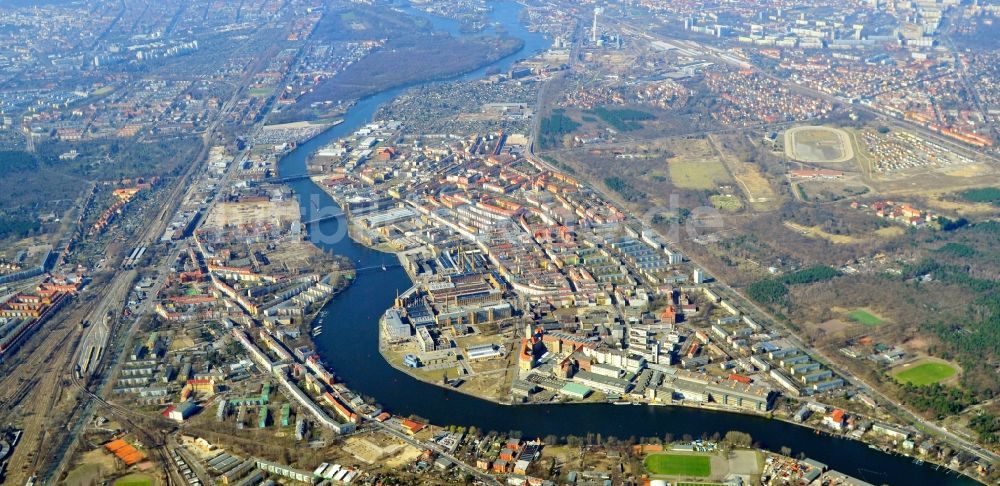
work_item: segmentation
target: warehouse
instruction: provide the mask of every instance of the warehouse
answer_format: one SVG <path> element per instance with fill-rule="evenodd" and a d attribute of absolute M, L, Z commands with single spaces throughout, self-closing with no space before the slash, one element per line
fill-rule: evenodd
<path fill-rule="evenodd" d="M 633 385 L 629 382 L 621 379 L 609 377 L 586 371 L 578 371 L 573 379 L 580 384 L 608 393 L 614 393 L 623 394 L 628 392 Z"/>
<path fill-rule="evenodd" d="M 573 398 L 582 400 L 591 394 L 592 390 L 585 386 L 575 383 L 568 383 L 558 391 L 561 394 Z"/>
<path fill-rule="evenodd" d="M 502 356 L 505 352 L 504 345 L 499 346 L 491 343 L 481 345 L 466 347 L 466 356 L 472 361 L 496 358 Z"/>

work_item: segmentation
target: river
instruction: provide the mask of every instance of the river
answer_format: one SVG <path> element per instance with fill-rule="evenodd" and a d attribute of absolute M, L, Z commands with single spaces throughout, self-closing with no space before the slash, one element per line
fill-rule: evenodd
<path fill-rule="evenodd" d="M 975 485 L 980 483 L 926 466 L 917 466 L 909 458 L 881 453 L 860 442 L 816 434 L 812 430 L 785 422 L 753 416 L 680 407 L 583 404 L 503 406 L 416 380 L 388 365 L 378 352 L 378 319 L 392 303 L 397 291 L 405 291 L 412 283 L 400 266 L 391 266 L 386 270 L 360 272 L 355 281 L 324 308 L 328 312 L 322 323 L 324 331 L 315 344 L 325 363 L 356 392 L 373 397 L 389 411 L 405 416 L 415 414 L 439 425 L 473 425 L 484 431 L 522 431 L 526 437 L 585 435 L 589 432 L 626 439 L 630 437 L 664 437 L 668 432 L 678 438 L 687 433 L 694 437 L 732 430 L 744 431 L 768 449 L 779 450 L 783 445 L 836 469 L 875 484 Z M 282 177 L 305 173 L 307 156 L 328 143 L 351 133 L 368 122 L 379 106 L 400 94 L 406 87 L 391 89 L 359 101 L 344 115 L 342 124 L 332 127 L 283 157 L 279 167 Z M 517 19 L 521 6 L 512 2 L 492 2 L 495 10 L 490 19 L 503 25 L 509 34 L 525 41 L 524 49 L 489 65 L 453 79 L 472 79 L 483 76 L 488 70 L 507 70 L 512 63 L 550 45 L 542 35 L 528 31 Z M 358 268 L 376 267 L 397 261 L 393 255 L 377 252 L 344 237 L 332 244 L 314 236 L 336 234 L 343 220 L 327 220 L 309 227 L 314 242 L 323 249 L 351 259 Z M 304 220 L 311 219 L 317 199 L 321 208 L 335 206 L 335 202 L 309 179 L 289 183 L 298 197 Z M 420 13 L 438 29 L 460 36 L 457 22 Z"/>

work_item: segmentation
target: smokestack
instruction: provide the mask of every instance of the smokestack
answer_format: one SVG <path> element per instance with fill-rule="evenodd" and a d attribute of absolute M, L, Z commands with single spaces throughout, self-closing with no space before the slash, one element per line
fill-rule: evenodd
<path fill-rule="evenodd" d="M 602 11 L 602 7 L 596 7 L 594 10 L 594 14 L 592 28 L 592 43 L 596 44 L 598 39 L 598 18 Z"/>

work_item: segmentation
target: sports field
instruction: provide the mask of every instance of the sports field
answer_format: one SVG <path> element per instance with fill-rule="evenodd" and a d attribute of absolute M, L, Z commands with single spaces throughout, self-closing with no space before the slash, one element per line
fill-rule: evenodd
<path fill-rule="evenodd" d="M 848 313 L 848 317 L 852 320 L 866 326 L 875 326 L 881 324 L 883 320 L 869 312 L 862 309 L 856 309 Z"/>
<path fill-rule="evenodd" d="M 801 126 L 789 129 L 785 133 L 785 147 L 786 155 L 793 160 L 810 163 L 840 163 L 850 161 L 854 156 L 853 147 L 849 142 L 847 134 L 842 130 L 830 127 L 816 126 Z"/>
<path fill-rule="evenodd" d="M 123 477 L 114 482 L 114 486 L 153 486 L 153 479 L 148 475 L 136 473 L 137 474 L 131 474 Z"/>
<path fill-rule="evenodd" d="M 645 468 L 652 474 L 670 476 L 695 477 L 708 477 L 711 473 L 711 464 L 709 456 L 685 454 L 679 454 L 661 453 L 647 456 L 644 461 Z"/>
<path fill-rule="evenodd" d="M 940 382 L 954 376 L 958 371 L 956 368 L 946 363 L 935 361 L 929 361 L 918 364 L 902 367 L 892 375 L 898 382 L 905 383 L 910 383 L 917 386 L 924 386 Z"/>

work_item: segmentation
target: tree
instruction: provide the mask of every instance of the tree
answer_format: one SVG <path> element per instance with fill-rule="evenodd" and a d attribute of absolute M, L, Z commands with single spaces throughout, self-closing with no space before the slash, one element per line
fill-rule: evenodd
<path fill-rule="evenodd" d="M 785 304 L 788 291 L 787 287 L 780 282 L 772 279 L 763 279 L 749 285 L 746 290 L 749 297 L 757 302 L 765 304 Z"/>
<path fill-rule="evenodd" d="M 747 433 L 738 431 L 728 431 L 725 435 L 725 441 L 730 444 L 737 447 L 748 447 L 752 444 L 752 440 L 751 435 Z"/>

